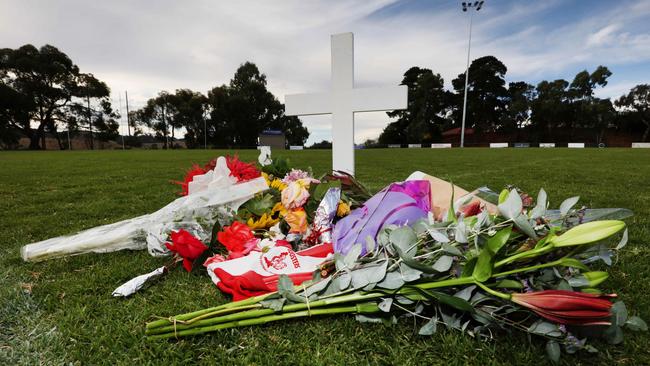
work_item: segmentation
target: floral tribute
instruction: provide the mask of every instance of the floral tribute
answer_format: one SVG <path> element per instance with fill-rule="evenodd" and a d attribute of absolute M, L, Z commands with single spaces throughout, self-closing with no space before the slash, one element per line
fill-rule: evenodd
<path fill-rule="evenodd" d="M 149 339 L 177 338 L 304 317 L 352 314 L 361 322 L 395 323 L 404 317 L 419 322 L 419 335 L 430 335 L 444 328 L 480 339 L 490 339 L 507 329 L 527 333 L 545 342 L 548 358 L 557 363 L 562 352 L 597 351 L 589 339 L 600 336 L 613 345 L 622 342 L 624 330 L 646 331 L 646 323 L 626 307 L 611 290 L 601 287 L 609 276 L 607 269 L 618 252 L 624 249 L 628 236 L 624 219 L 632 215 L 626 209 L 589 209 L 577 206 L 578 196 L 562 201 L 558 209 L 550 209 L 546 192 L 542 188 L 535 199 L 514 187 L 508 187 L 498 194 L 484 188 L 460 197 L 450 196 L 442 215 L 433 215 L 432 198 L 438 191 L 426 180 L 414 180 L 392 184 L 374 195 L 352 177 L 341 173 L 314 178 L 310 172 L 292 169 L 286 160 L 278 159 L 260 170 L 270 188 L 244 203 L 225 226 L 215 226 L 211 244 L 202 246 L 185 232 L 172 233 L 169 248 L 187 264 L 202 261 L 209 270 L 218 267 L 211 276 L 227 270 L 218 286 L 238 301 L 150 322 L 145 327 Z M 234 159 L 232 175 L 242 180 L 253 177 L 257 168 Z M 272 276 L 261 276 L 255 271 L 243 272 L 239 265 L 253 256 L 264 270 L 275 271 Z M 319 263 L 309 273 L 282 272 L 302 263 Z M 325 248 L 325 256 L 314 255 L 315 248 Z M 230 292 L 231 286 L 246 290 Z M 233 280 L 236 286 L 222 283 Z"/>

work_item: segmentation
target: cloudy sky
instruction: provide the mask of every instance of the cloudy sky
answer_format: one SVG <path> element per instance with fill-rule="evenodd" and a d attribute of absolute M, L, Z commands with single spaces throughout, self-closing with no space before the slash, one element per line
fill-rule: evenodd
<path fill-rule="evenodd" d="M 68 54 L 83 72 L 90 72 L 108 83 L 114 94 L 115 105 L 119 104 L 118 96 L 128 89 L 131 106 L 137 107 L 160 91 L 189 88 L 203 92 L 229 81 L 239 64 L 245 61 L 254 61 L 267 76 L 269 89 L 283 102 L 285 94 L 325 90 L 329 87 L 330 65 L 330 34 L 352 31 L 355 35 L 355 67 L 356 87 L 366 87 L 400 83 L 403 72 L 412 66 L 428 67 L 442 75 L 449 88 L 451 80 L 464 70 L 468 35 L 468 13 L 463 13 L 458 0 L 283 0 L 273 1 L 149 0 L 145 1 L 33 0 L 0 0 L 0 47 L 18 47 L 29 42 L 36 46 L 52 44 Z M 650 82 L 650 1 L 570 0 L 487 0 L 484 8 L 474 15 L 472 58 L 493 54 L 507 65 L 507 81 L 523 80 L 534 83 L 543 79 L 572 78 L 580 69 L 592 70 L 601 63 L 614 72 L 609 84 L 597 95 L 617 97 L 636 84 Z M 356 115 L 356 142 L 376 137 L 389 121 L 383 112 Z M 312 134 L 307 144 L 332 137 L 329 116 L 302 118 Z"/>

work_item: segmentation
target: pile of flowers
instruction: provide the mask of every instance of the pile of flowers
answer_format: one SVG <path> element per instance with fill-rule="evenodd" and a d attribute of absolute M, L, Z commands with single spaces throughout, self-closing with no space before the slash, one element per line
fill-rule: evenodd
<path fill-rule="evenodd" d="M 612 264 L 612 257 L 627 244 L 627 231 L 623 219 L 632 215 L 628 210 L 575 208 L 578 197 L 566 199 L 557 210 L 550 210 L 546 192 L 541 189 L 536 200 L 512 186 L 498 194 L 484 190 L 478 195 L 484 199 L 467 202 L 471 197 L 455 200 L 452 195 L 447 211 L 440 218 L 430 214 L 417 220 L 403 222 L 382 220 L 375 233 L 335 246 L 335 254 L 315 269 L 307 281 L 299 283 L 284 274 L 277 276 L 277 290 L 210 308 L 153 321 L 146 325 L 146 335 L 152 339 L 178 338 L 233 328 L 306 317 L 354 314 L 359 321 L 393 323 L 406 318 L 421 321 L 419 335 L 432 335 L 442 326 L 476 338 L 489 339 L 505 329 L 513 329 L 545 339 L 548 356 L 553 361 L 559 360 L 562 348 L 570 354 L 579 350 L 595 351 L 595 346 L 587 341 L 592 336 L 602 337 L 613 345 L 622 342 L 624 329 L 639 331 L 648 329 L 641 317 L 632 315 L 616 295 L 599 287 L 610 276 L 605 269 Z M 315 212 L 329 188 L 338 187 L 343 190 L 332 226 L 353 227 L 355 233 L 362 232 L 381 209 L 388 210 L 387 217 L 404 207 L 427 211 L 429 192 L 412 190 L 419 185 L 392 185 L 371 198 L 366 189 L 347 175 L 329 176 L 316 179 L 307 171 L 286 169 L 281 172 L 274 165 L 262 172 L 270 189 L 247 201 L 234 216 L 231 225 L 215 228 L 213 242 L 207 245 L 181 231 L 172 233 L 169 246 L 189 272 L 196 261 L 207 264 L 241 258 L 274 245 L 286 246 L 295 250 L 320 243 L 323 228 L 315 226 Z M 391 207 L 390 194 L 406 192 L 415 197 L 413 202 Z M 334 241 L 343 237 L 335 232 Z"/>

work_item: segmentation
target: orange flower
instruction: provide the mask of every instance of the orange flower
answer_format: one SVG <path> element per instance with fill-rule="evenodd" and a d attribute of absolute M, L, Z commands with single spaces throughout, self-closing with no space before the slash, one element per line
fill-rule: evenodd
<path fill-rule="evenodd" d="M 307 215 L 304 209 L 300 208 L 302 209 L 298 209 L 288 212 L 284 217 L 287 223 L 289 224 L 291 233 L 295 233 L 302 234 L 306 232 L 308 224 L 307 223 Z"/>

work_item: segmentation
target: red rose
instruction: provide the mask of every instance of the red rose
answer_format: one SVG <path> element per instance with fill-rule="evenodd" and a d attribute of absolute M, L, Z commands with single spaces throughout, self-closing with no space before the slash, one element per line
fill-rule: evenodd
<path fill-rule="evenodd" d="M 247 225 L 240 222 L 234 222 L 232 225 L 224 227 L 222 231 L 217 234 L 218 241 L 223 244 L 230 253 L 230 258 L 233 259 L 248 254 L 255 246 L 257 240 L 251 230 Z"/>
<path fill-rule="evenodd" d="M 177 232 L 172 231 L 170 235 L 172 243 L 167 243 L 165 244 L 168 249 L 177 255 L 183 258 L 183 266 L 188 272 L 191 271 L 193 261 L 199 257 L 208 247 L 197 238 L 188 232 L 182 229 Z"/>

